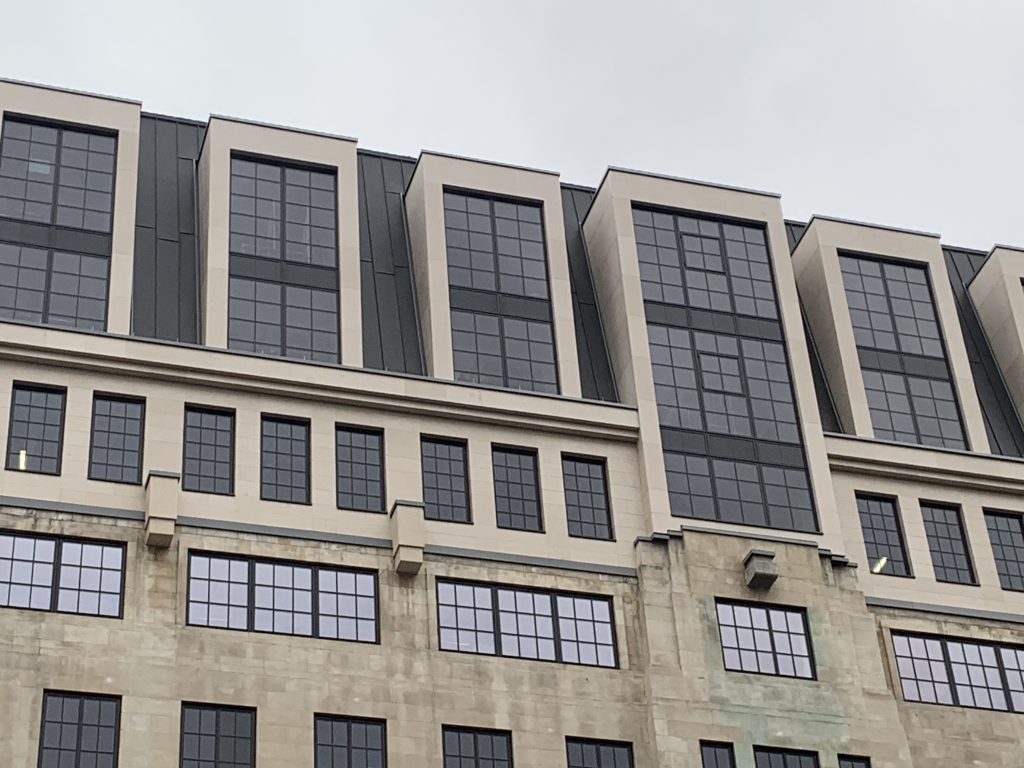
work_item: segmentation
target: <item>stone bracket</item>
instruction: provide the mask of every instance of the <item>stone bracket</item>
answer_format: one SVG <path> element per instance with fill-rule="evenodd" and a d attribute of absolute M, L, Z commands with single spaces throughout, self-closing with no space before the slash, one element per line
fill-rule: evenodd
<path fill-rule="evenodd" d="M 774 561 L 775 555 L 773 551 L 761 549 L 750 549 L 744 559 L 744 576 L 747 586 L 752 589 L 766 591 L 773 586 L 779 575 L 777 566 Z"/>
<path fill-rule="evenodd" d="M 148 473 L 145 484 L 145 541 L 148 546 L 162 548 L 169 547 L 172 541 L 179 512 L 181 492 L 180 485 L 180 474 L 155 470 Z"/>
<path fill-rule="evenodd" d="M 394 567 L 397 573 L 404 575 L 416 575 L 422 566 L 426 534 L 425 529 L 424 506 L 421 501 L 395 500 L 389 513 Z"/>

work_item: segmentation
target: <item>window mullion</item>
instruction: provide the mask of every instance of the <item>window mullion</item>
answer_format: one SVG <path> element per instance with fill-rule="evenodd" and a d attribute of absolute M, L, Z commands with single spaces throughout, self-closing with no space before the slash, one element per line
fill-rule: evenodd
<path fill-rule="evenodd" d="M 1015 712 L 1012 694 L 1009 685 L 1002 654 L 1002 647 L 996 643 L 992 645 L 996 659 L 997 668 L 999 672 L 1002 689 L 1005 699 L 1007 712 Z"/>
<path fill-rule="evenodd" d="M 954 676 L 952 664 L 948 650 L 948 642 L 945 638 L 937 639 L 940 647 L 947 672 L 948 683 L 953 701 L 959 706 L 963 706 L 960 701 Z"/>
<path fill-rule="evenodd" d="M 312 637 L 320 637 L 319 622 L 319 582 L 320 566 L 311 566 L 311 625 Z"/>
<path fill-rule="evenodd" d="M 247 593 L 248 597 L 247 620 L 246 631 L 255 631 L 255 560 L 250 558 L 247 562 Z M 229 591 L 228 617 L 228 623 L 230 627 L 230 593 Z M 230 563 L 229 565 L 229 589 L 230 591 Z"/>
<path fill-rule="evenodd" d="M 58 537 L 55 541 L 51 594 L 50 599 L 50 612 L 56 612 L 58 605 L 58 593 L 60 581 L 60 572 L 62 557 L 62 550 L 63 540 Z"/>
<path fill-rule="evenodd" d="M 494 636 L 496 655 L 500 656 L 504 656 L 501 640 L 500 624 L 499 617 L 500 613 L 499 602 L 499 588 L 495 586 L 488 587 L 491 591 L 492 617 L 492 624 Z"/>
<path fill-rule="evenodd" d="M 553 627 L 553 633 L 555 645 L 555 660 L 564 663 L 561 643 L 560 626 L 560 618 L 558 612 L 558 594 L 550 593 Z"/>

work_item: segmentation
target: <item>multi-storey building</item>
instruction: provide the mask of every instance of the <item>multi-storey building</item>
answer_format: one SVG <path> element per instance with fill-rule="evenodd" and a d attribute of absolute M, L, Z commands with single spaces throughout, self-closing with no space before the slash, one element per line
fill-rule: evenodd
<path fill-rule="evenodd" d="M 784 768 L 1019 766 L 1024 762 L 1024 253 L 1002 245 L 987 253 L 942 245 L 938 236 L 818 216 L 806 223 L 785 221 L 778 195 L 612 168 L 595 190 L 566 184 L 554 173 L 426 152 L 414 159 L 361 150 L 353 139 L 217 116 L 203 123 L 144 113 L 139 103 L 11 82 L 0 82 L 0 424 L 6 459 L 0 478 L 0 762 L 5 766 L 357 767 Z"/>

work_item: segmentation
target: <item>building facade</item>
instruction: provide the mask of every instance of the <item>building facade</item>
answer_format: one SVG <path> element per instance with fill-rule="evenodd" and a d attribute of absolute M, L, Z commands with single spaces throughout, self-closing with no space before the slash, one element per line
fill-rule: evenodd
<path fill-rule="evenodd" d="M 1024 254 L 1006 245 L 984 252 L 946 246 L 934 235 L 817 216 L 807 223 L 785 220 L 778 195 L 610 167 L 596 190 L 562 183 L 558 174 L 424 151 L 415 159 L 362 150 L 353 139 L 217 116 L 203 123 L 145 113 L 140 103 L 6 81 L 0 83 L 0 419 L 5 455 L 0 494 L 0 764 L 13 766 L 310 767 L 834 768 L 1022 765 L 1024 748 Z"/>

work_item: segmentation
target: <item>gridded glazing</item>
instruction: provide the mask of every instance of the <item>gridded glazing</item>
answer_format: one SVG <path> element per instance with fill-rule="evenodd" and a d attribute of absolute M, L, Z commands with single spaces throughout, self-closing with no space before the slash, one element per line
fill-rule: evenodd
<path fill-rule="evenodd" d="M 732 744 L 701 742 L 702 768 L 735 768 L 735 759 Z"/>
<path fill-rule="evenodd" d="M 0 242 L 0 317 L 39 323 L 47 323 L 91 330 L 104 330 L 106 317 L 106 300 L 109 258 L 50 251 Z"/>
<path fill-rule="evenodd" d="M 567 756 L 568 768 L 633 768 L 632 746 L 628 743 L 568 738 L 567 743 Z"/>
<path fill-rule="evenodd" d="M 254 595 L 253 627 L 255 631 L 309 636 L 313 634 L 313 568 L 284 563 L 254 562 L 253 567 Z"/>
<path fill-rule="evenodd" d="M 183 478 L 182 482 L 184 490 L 220 494 L 232 494 L 234 487 L 234 413 L 224 411 L 188 406 L 185 410 Z"/>
<path fill-rule="evenodd" d="M 893 633 L 892 638 L 904 700 L 943 704 L 954 704 L 944 648 L 944 641 L 936 638 L 906 635 Z"/>
<path fill-rule="evenodd" d="M 46 250 L 0 242 L 0 318 L 42 323 L 46 316 L 46 288 L 49 256 Z"/>
<path fill-rule="evenodd" d="M 568 531 L 570 536 L 606 540 L 612 540 L 612 526 L 606 477 L 606 465 L 604 461 L 562 455 L 562 470 L 565 494 Z"/>
<path fill-rule="evenodd" d="M 425 515 L 426 519 L 465 523 L 470 522 L 469 493 L 466 448 L 465 442 L 423 437 L 421 441 L 422 481 L 424 493 Z"/>
<path fill-rule="evenodd" d="M 63 541 L 60 546 L 60 560 L 57 602 L 57 611 L 63 612 L 112 617 L 120 616 L 122 587 L 124 572 L 124 547 L 120 545 L 110 545 L 73 541 Z"/>
<path fill-rule="evenodd" d="M 50 610 L 54 586 L 57 541 L 51 539 L 22 536 L 4 532 L 0 537 L 0 606 L 15 608 L 28 608 L 42 610 Z"/>
<path fill-rule="evenodd" d="M 231 158 L 231 215 L 230 248 L 233 253 L 279 259 L 318 266 L 336 267 L 337 261 L 335 174 L 239 158 Z"/>
<path fill-rule="evenodd" d="M 497 526 L 503 528 L 541 532 L 543 528 L 540 503 L 540 492 L 537 471 L 537 456 L 535 452 L 508 448 L 492 448 L 492 460 Z"/>
<path fill-rule="evenodd" d="M 232 276 L 229 283 L 228 330 L 229 348 L 264 354 L 285 356 L 293 359 L 338 362 L 338 318 L 337 293 L 330 291 L 275 283 Z"/>
<path fill-rule="evenodd" d="M 875 438 L 956 449 L 966 449 L 966 443 L 956 398 L 952 385 L 947 381 L 887 372 L 863 369 L 863 377 Z"/>
<path fill-rule="evenodd" d="M 445 191 L 444 201 L 449 284 L 453 286 L 542 299 L 548 299 L 548 282 L 540 205 L 502 201 Z"/>
<path fill-rule="evenodd" d="M 860 495 L 856 497 L 859 516 L 871 572 L 897 576 L 907 576 L 911 575 L 899 514 L 895 499 Z"/>
<path fill-rule="evenodd" d="M 490 587 L 437 581 L 440 649 L 482 654 L 493 654 L 497 653 L 495 638 L 494 590 Z"/>
<path fill-rule="evenodd" d="M 755 768 L 820 768 L 817 753 L 789 750 L 754 747 Z"/>
<path fill-rule="evenodd" d="M 454 374 L 457 380 L 503 387 L 505 382 L 504 365 L 500 327 L 500 316 L 463 311 L 452 310 L 451 314 Z"/>
<path fill-rule="evenodd" d="M 443 733 L 444 768 L 512 768 L 512 746 L 510 733 L 444 726 Z"/>
<path fill-rule="evenodd" d="M 805 615 L 803 611 L 773 607 L 764 607 L 718 601 L 717 614 L 726 669 L 772 675 L 815 679 Z"/>
<path fill-rule="evenodd" d="M 54 187 L 57 171 L 57 152 L 59 129 L 52 127 L 26 123 L 11 119 L 4 119 L 0 149 L 0 216 L 50 224 L 53 220 Z"/>
<path fill-rule="evenodd" d="M 57 183 L 57 193 L 55 225 L 105 232 L 111 232 L 116 141 L 113 137 L 62 128 Z"/>
<path fill-rule="evenodd" d="M 956 696 L 961 706 L 1007 711 L 1009 707 L 1007 692 L 1000 668 L 997 648 L 993 646 L 952 640 L 945 640 L 945 648 L 949 659 Z"/>
<path fill-rule="evenodd" d="M 653 377 L 660 424 L 664 426 L 700 430 L 704 428 L 701 404 L 698 392 L 696 368 L 690 330 L 649 324 L 648 331 Z"/>
<path fill-rule="evenodd" d="M 65 391 L 50 388 L 16 384 L 13 389 L 6 469 L 56 475 L 60 474 L 64 415 Z"/>
<path fill-rule="evenodd" d="M 1024 591 L 1024 515 L 986 511 L 985 517 L 997 570 L 1002 588 L 1007 590 Z"/>
<path fill-rule="evenodd" d="M 976 580 L 970 554 L 970 549 L 967 541 L 959 508 L 938 505 L 922 504 L 921 510 L 935 574 L 938 581 L 965 584 L 975 584 Z"/>
<path fill-rule="evenodd" d="M 182 708 L 181 743 L 181 768 L 255 768 L 255 710 L 210 705 L 184 704 Z"/>
<path fill-rule="evenodd" d="M 531 659 L 555 660 L 557 656 L 551 594 L 499 588 L 497 594 L 501 655 Z"/>
<path fill-rule="evenodd" d="M 321 715 L 315 715 L 315 757 L 314 768 L 386 768 L 386 741 L 384 721 Z"/>
<path fill-rule="evenodd" d="M 144 425 L 144 403 L 139 400 L 100 395 L 96 395 L 93 402 L 92 433 L 90 453 L 89 479 L 134 484 L 142 483 L 142 452 Z"/>
<path fill-rule="evenodd" d="M 118 761 L 120 699 L 115 697 L 45 691 L 43 698 L 43 714 L 40 738 L 39 768 L 117 768 Z"/>
<path fill-rule="evenodd" d="M 838 768 L 871 768 L 871 764 L 870 759 L 861 757 L 846 756 L 840 755 L 838 758 L 839 763 Z"/>
<path fill-rule="evenodd" d="M 558 595 L 556 601 L 561 657 L 562 662 L 609 667 L 617 666 L 614 634 L 614 625 L 611 615 L 611 604 L 608 599 L 580 596 Z"/>
<path fill-rule="evenodd" d="M 293 503 L 309 503 L 309 469 L 310 463 L 309 440 L 309 423 L 264 416 L 262 420 L 261 471 L 261 499 Z"/>
<path fill-rule="evenodd" d="M 249 569 L 247 561 L 232 558 L 195 554 L 190 557 L 188 596 L 188 624 L 244 630 L 249 628 Z"/>
<path fill-rule="evenodd" d="M 775 320 L 778 316 L 768 252 L 763 228 L 732 224 L 680 214 L 651 211 L 634 208 L 633 215 L 643 294 L 645 300 L 758 317 Z"/>
<path fill-rule="evenodd" d="M 375 576 L 369 573 L 320 567 L 317 570 L 318 602 L 318 635 L 324 638 L 373 643 L 377 641 L 377 584 Z"/>
<path fill-rule="evenodd" d="M 371 512 L 384 512 L 383 435 L 383 431 L 346 427 L 336 427 L 337 496 L 337 508 Z"/>
<path fill-rule="evenodd" d="M 526 320 L 452 309 L 451 315 L 454 371 L 456 380 L 540 392 L 557 392 L 557 372 L 551 323 Z"/>

